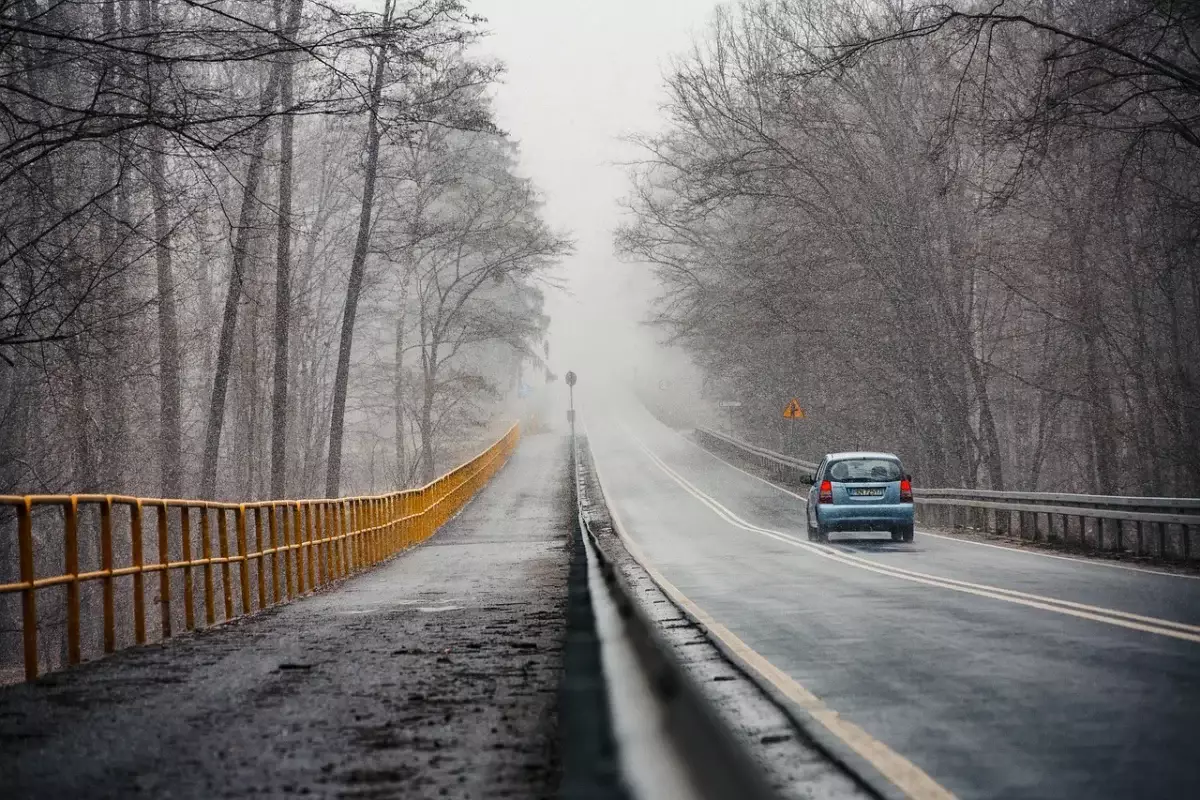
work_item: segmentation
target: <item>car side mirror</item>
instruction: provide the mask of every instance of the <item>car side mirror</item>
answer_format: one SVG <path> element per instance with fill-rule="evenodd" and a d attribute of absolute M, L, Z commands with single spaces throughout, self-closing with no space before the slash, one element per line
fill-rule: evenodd
<path fill-rule="evenodd" d="M 815 475 L 811 473 L 805 473 L 800 476 L 799 482 L 804 485 L 814 485 L 815 481 Z"/>

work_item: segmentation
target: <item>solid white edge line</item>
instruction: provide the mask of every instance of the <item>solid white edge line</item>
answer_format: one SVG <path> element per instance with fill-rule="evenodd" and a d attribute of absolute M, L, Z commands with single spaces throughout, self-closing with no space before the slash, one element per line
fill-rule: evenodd
<path fill-rule="evenodd" d="M 959 544 L 971 545 L 1002 550 L 1012 553 L 1042 557 L 1091 566 L 1103 567 L 1157 576 L 1195 580 L 1200 580 L 1200 575 L 1170 572 L 1122 564 L 1113 563 L 1082 557 L 1039 552 L 1003 544 L 982 542 L 944 534 L 934 533 L 928 530 L 917 530 L 923 535 Z"/>
<path fill-rule="evenodd" d="M 798 682 L 755 651 L 686 596 L 653 566 L 640 547 L 628 534 L 619 513 L 606 492 L 601 467 L 593 455 L 593 463 L 603 499 L 611 517 L 614 529 L 629 553 L 647 573 L 655 584 L 674 602 L 688 611 L 710 634 L 718 639 L 742 661 L 743 665 L 776 687 L 783 695 L 803 709 L 807 714 L 913 800 L 955 800 L 955 796 L 917 766 L 857 725 L 842 717 Z"/>
<path fill-rule="evenodd" d="M 1200 575 L 1172 572 L 1109 562 L 1083 557 L 1040 552 L 998 543 L 985 543 L 948 535 L 934 533 L 926 529 L 917 529 L 917 533 L 955 543 L 997 549 L 1016 554 L 1066 561 L 1083 565 L 1107 568 L 1165 577 L 1200 580 Z M 776 490 L 807 503 L 807 498 L 760 476 L 755 475 L 708 450 L 679 431 L 654 420 L 673 434 L 720 463 Z"/>
<path fill-rule="evenodd" d="M 653 463 L 686 491 L 728 523 L 740 529 L 766 536 L 846 565 L 907 581 L 1017 604 L 1149 633 L 1200 643 L 1200 626 L 1177 622 L 1037 595 L 897 568 L 796 539 L 787 533 L 754 525 L 742 519 L 718 501 L 702 492 L 658 457 L 626 426 L 626 433 Z"/>

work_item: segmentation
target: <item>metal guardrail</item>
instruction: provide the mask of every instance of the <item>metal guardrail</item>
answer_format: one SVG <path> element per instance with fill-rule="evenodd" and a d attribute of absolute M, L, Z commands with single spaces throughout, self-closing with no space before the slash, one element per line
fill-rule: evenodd
<path fill-rule="evenodd" d="M 295 598 L 372 566 L 425 539 L 453 516 L 503 465 L 520 440 L 517 425 L 479 455 L 421 488 L 374 496 L 234 503 L 102 495 L 36 496 L 0 496 L 0 508 L 14 509 L 20 581 L 0 585 L 0 599 L 19 592 L 25 678 L 30 681 L 39 675 L 39 592 L 65 586 L 66 663 L 82 662 L 81 587 L 98 580 L 102 587 L 103 652 L 118 650 L 117 580 L 127 577 L 132 584 L 133 645 L 148 642 L 146 578 L 157 573 L 160 632 L 162 639 L 172 636 L 180 605 L 172 593 L 172 574 L 182 574 L 182 620 L 185 631 L 196 628 L 196 572 L 200 576 L 205 627 L 217 624 L 216 583 L 221 583 L 223 622 Z M 98 564 L 96 569 L 81 569 L 80 543 L 86 539 Z M 153 556 L 147 558 L 146 511 L 154 510 Z M 61 550 L 62 573 L 42 574 Z M 61 527 L 51 523 L 54 510 L 61 514 Z M 239 588 L 240 613 L 235 613 L 235 586 Z M 57 527 L 62 547 L 58 547 L 52 529 Z M 84 520 L 99 521 L 95 526 L 80 526 Z M 117 564 L 118 549 L 125 563 Z M 113 518 L 126 518 L 121 526 Z"/>
<path fill-rule="evenodd" d="M 1118 496 L 1063 493 L 1025 492 L 1011 492 L 982 489 L 923 489 L 920 494 L 927 497 L 944 497 L 978 499 L 996 499 L 1076 506 L 1146 509 L 1171 509 L 1180 512 L 1193 509 L 1200 511 L 1200 498 Z"/>
<path fill-rule="evenodd" d="M 720 446 L 731 449 L 744 457 L 748 456 L 766 468 L 776 468 L 799 474 L 812 473 L 819 464 L 812 462 L 808 462 L 769 450 L 708 428 L 698 427 L 695 431 L 700 437 Z"/>
<path fill-rule="evenodd" d="M 1200 512 L 1200 498 L 1142 497 L 1030 492 L 1011 492 L 981 489 L 914 489 L 914 500 L 920 523 L 976 528 L 990 532 L 1011 533 L 1036 541 L 1056 538 L 1088 549 L 1125 551 L 1128 539 L 1133 541 L 1135 554 L 1191 559 L 1195 550 L 1191 541 L 1200 531 Z M 798 484 L 805 474 L 811 475 L 817 465 L 774 452 L 706 428 L 695 429 L 700 443 L 714 450 L 728 452 L 763 467 L 776 480 Z M 1150 539 L 1156 543 L 1152 550 L 1146 547 Z"/>

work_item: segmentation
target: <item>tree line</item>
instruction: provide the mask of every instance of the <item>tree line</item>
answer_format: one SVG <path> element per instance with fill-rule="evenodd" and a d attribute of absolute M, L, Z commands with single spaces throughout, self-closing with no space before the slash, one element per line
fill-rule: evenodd
<path fill-rule="evenodd" d="M 548 269 L 571 249 L 569 240 L 543 222 L 537 188 L 517 173 L 517 147 L 495 123 L 488 96 L 503 67 L 473 55 L 485 23 L 457 0 L 386 0 L 378 13 L 318 0 L 0 0 L 0 493 L 106 492 L 246 500 L 389 490 L 427 480 L 481 442 L 478 427 L 526 370 L 539 370 L 547 323 L 542 304 Z"/>
<path fill-rule="evenodd" d="M 669 339 L 687 348 L 706 372 L 713 396 L 746 401 L 742 432 L 773 444 L 782 439 L 782 405 L 797 395 L 809 413 L 793 432 L 798 456 L 851 448 L 890 449 L 905 457 L 924 485 L 1195 495 L 1200 487 L 1200 5 L 1182 0 L 1005 0 L 941 3 L 882 0 L 865 4 L 830 0 L 746 0 L 718 10 L 704 34 L 668 71 L 664 131 L 636 138 L 645 156 L 633 167 L 628 222 L 616 233 L 619 252 L 654 266 L 663 288 L 653 318 Z"/>

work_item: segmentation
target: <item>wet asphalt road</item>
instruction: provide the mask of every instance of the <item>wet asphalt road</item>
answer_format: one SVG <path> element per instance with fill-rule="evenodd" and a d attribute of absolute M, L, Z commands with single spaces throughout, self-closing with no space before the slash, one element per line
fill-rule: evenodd
<path fill-rule="evenodd" d="M 558 787 L 557 700 L 562 663 L 571 504 L 567 481 L 567 442 L 561 435 L 526 437 L 509 463 L 466 509 L 429 541 L 381 567 L 326 593 L 165 645 L 138 648 L 27 684 L 0 689 L 0 798 L 118 798 L 318 797 L 326 798 L 441 797 L 551 797 Z"/>
<path fill-rule="evenodd" d="M 681 591 L 747 644 L 845 717 L 925 771 L 944 788 L 963 798 L 1200 797 L 1200 768 L 1195 759 L 1200 722 L 1200 645 L 1187 630 L 1167 623 L 1200 624 L 1200 581 L 922 535 L 912 544 L 837 542 L 826 548 L 805 547 L 803 502 L 722 463 L 631 404 L 597 401 L 581 411 L 608 500 L 650 561 Z M 748 525 L 799 537 L 801 546 L 744 528 Z M 959 591 L 936 582 L 947 577 L 979 588 Z M 1148 617 L 1149 624 L 1111 614 L 1115 611 Z M 1094 606 L 1096 611 L 1063 606 L 1054 600 Z"/>

